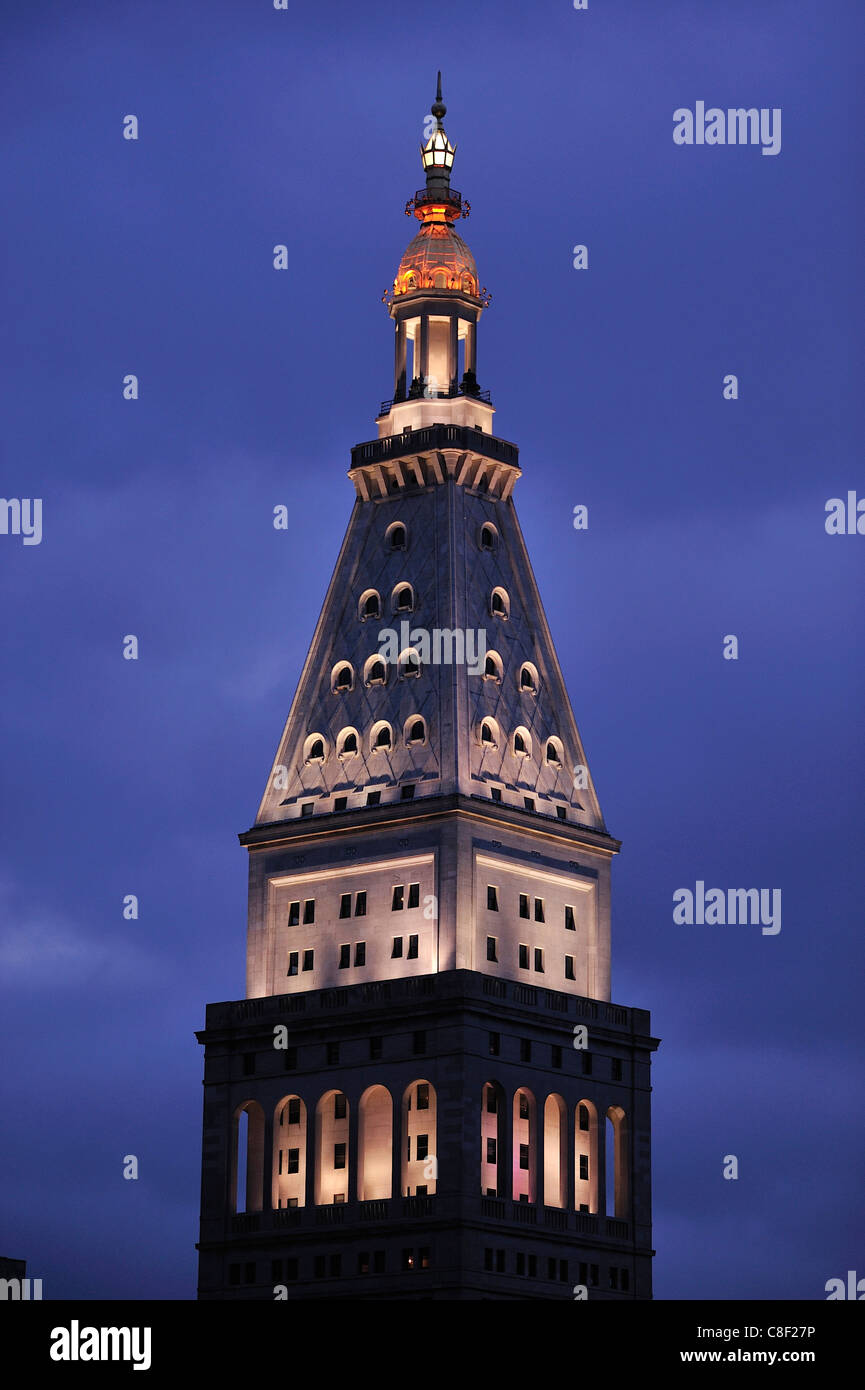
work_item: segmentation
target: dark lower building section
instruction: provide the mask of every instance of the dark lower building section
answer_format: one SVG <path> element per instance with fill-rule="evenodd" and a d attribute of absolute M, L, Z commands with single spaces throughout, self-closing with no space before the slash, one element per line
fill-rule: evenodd
<path fill-rule="evenodd" d="M 205 1046 L 204 1138 L 199 1281 L 201 1299 L 395 1298 L 496 1299 L 650 1299 L 651 1293 L 650 1061 L 655 1046 L 648 1013 L 463 970 L 329 990 L 211 1005 L 199 1039 Z"/>

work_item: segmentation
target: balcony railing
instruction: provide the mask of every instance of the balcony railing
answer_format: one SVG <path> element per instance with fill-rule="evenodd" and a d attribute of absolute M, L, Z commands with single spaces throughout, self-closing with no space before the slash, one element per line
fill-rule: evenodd
<path fill-rule="evenodd" d="M 491 395 L 489 389 L 465 389 L 461 384 L 448 390 L 432 390 L 428 388 L 421 394 L 417 396 L 413 396 L 407 393 L 388 400 L 382 400 L 379 415 L 383 416 L 389 414 L 394 405 L 404 403 L 409 400 L 432 400 L 453 399 L 459 397 L 477 400 L 491 404 Z"/>
<path fill-rule="evenodd" d="M 352 448 L 352 468 L 403 458 L 432 450 L 451 448 L 474 452 L 517 468 L 519 464 L 519 447 L 474 427 L 441 423 L 362 443 Z"/>

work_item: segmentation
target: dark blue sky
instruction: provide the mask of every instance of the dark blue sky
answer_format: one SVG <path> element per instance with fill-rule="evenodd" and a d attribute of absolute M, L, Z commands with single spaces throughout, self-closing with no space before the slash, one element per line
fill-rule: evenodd
<path fill-rule="evenodd" d="M 3 495 L 44 499 L 43 544 L 1 535 L 3 667 L 0 1008 L 5 1136 L 0 1151 L 0 1253 L 26 1258 L 48 1297 L 194 1297 L 202 1059 L 193 1035 L 207 1003 L 244 994 L 246 863 L 235 834 L 251 824 L 350 511 L 349 447 L 375 435 L 374 414 L 392 387 L 392 332 L 381 297 L 413 232 L 402 206 L 421 181 L 417 145 L 441 66 L 449 134 L 458 146 L 453 182 L 473 203 L 465 232 L 493 301 L 481 324 L 478 376 L 496 403 L 495 432 L 522 448 L 516 502 L 609 828 L 624 842 L 613 885 L 613 999 L 649 1008 L 662 1043 L 654 1073 L 654 1176 L 657 1297 L 822 1299 L 826 1280 L 863 1267 L 862 1170 L 863 537 L 825 535 L 825 500 L 865 486 L 862 465 L 862 5 L 801 0 L 592 0 L 586 13 L 558 3 L 322 4 L 275 12 L 268 2 L 6 3 L 1 132 L 4 199 Z M 782 152 L 674 145 L 672 112 L 696 102 L 782 108 Z M 671 894 L 701 878 L 710 886 L 782 888 L 783 928 L 675 926 Z M 273 271 L 272 246 L 289 244 L 293 269 Z M 140 636 L 140 661 L 121 660 L 123 634 Z M 125 373 L 140 375 L 140 401 L 121 400 Z M 140 1156 L 140 1181 L 122 1180 L 125 1153 Z M 740 400 L 721 400 L 726 372 L 739 375 Z M 120 138 L 127 112 L 141 121 L 137 144 Z M 140 921 L 120 915 L 126 893 L 140 895 Z M 572 269 L 574 243 L 589 245 L 589 271 Z M 739 635 L 739 662 L 721 659 L 726 633 Z M 739 1156 L 739 1181 L 722 1180 L 723 1155 Z M 275 504 L 290 506 L 289 531 L 272 530 Z M 589 505 L 589 530 L 573 531 L 575 504 Z"/>

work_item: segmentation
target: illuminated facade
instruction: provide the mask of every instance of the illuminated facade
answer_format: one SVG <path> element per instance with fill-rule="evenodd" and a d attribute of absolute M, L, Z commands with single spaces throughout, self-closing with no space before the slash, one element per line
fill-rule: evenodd
<path fill-rule="evenodd" d="M 510 494 L 520 475 L 518 449 L 492 432 L 493 407 L 477 376 L 477 325 L 488 302 L 472 254 L 453 226 L 469 209 L 449 183 L 454 150 L 444 132 L 440 86 L 422 153 L 427 182 L 408 204 L 422 226 L 403 257 L 387 300 L 395 335 L 394 387 L 377 418 L 378 437 L 351 450 L 355 505 L 255 823 L 242 837 L 250 865 L 246 999 L 208 1006 L 205 1031 L 205 1090 L 199 1298 L 569 1298 L 582 1286 L 590 1299 L 651 1298 L 650 1063 L 654 1046 L 647 1012 L 610 1003 L 610 862 L 620 845 L 606 830 Z"/>

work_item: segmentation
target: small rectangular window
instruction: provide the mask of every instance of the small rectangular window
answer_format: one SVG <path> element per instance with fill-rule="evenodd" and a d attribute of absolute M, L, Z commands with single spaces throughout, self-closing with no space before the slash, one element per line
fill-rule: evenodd
<path fill-rule="evenodd" d="M 578 1108 L 579 1127 L 581 1131 L 590 1131 L 590 1116 L 589 1111 L 586 1105 L 581 1104 Z"/>
<path fill-rule="evenodd" d="M 563 1064 L 563 1060 L 562 1047 L 559 1045 L 551 1045 L 551 1064 L 553 1068 L 561 1068 Z"/>
<path fill-rule="evenodd" d="M 518 1252 L 516 1255 L 516 1261 L 515 1266 L 517 1275 L 525 1276 L 526 1270 L 526 1258 L 524 1252 Z"/>
<path fill-rule="evenodd" d="M 341 1253 L 335 1253 L 330 1255 L 330 1275 L 333 1277 L 339 1277 L 341 1273 Z"/>
<path fill-rule="evenodd" d="M 289 976 L 294 976 L 298 974 L 299 964 L 299 954 L 296 950 L 289 953 L 289 960 L 287 974 Z"/>
<path fill-rule="evenodd" d="M 491 790 L 491 799 L 495 802 L 502 802 L 502 793 L 500 788 L 493 787 Z"/>
<path fill-rule="evenodd" d="M 419 906 L 419 883 L 409 884 L 408 901 L 407 905 L 410 910 Z"/>
<path fill-rule="evenodd" d="M 529 1146 L 526 1144 L 519 1144 L 519 1167 L 523 1170 L 528 1170 L 529 1166 Z"/>
<path fill-rule="evenodd" d="M 289 1099 L 285 1112 L 287 1125 L 292 1125 L 299 1124 L 301 1119 L 300 1106 L 300 1099 L 297 1097 Z"/>
<path fill-rule="evenodd" d="M 313 816 L 314 802 L 308 802 L 306 803 L 302 803 L 301 808 L 301 817 L 305 818 Z"/>
<path fill-rule="evenodd" d="M 334 812 L 336 813 L 344 811 L 347 809 L 347 797 L 343 796 L 334 798 Z"/>
<path fill-rule="evenodd" d="M 489 1054 L 493 1056 L 498 1056 L 500 1053 L 500 1034 L 497 1032 L 490 1032 L 488 1036 L 489 1048 Z"/>
<path fill-rule="evenodd" d="M 419 1261 L 420 1267 L 424 1269 L 429 1268 L 430 1264 L 430 1251 L 429 1247 L 420 1247 L 419 1252 Z"/>
<path fill-rule="evenodd" d="M 488 961 L 495 962 L 497 961 L 496 945 L 496 937 L 487 937 L 487 942 L 486 957 Z"/>
<path fill-rule="evenodd" d="M 591 1075 L 593 1070 L 592 1061 L 592 1054 L 584 1051 L 582 1054 L 582 1071 L 584 1075 Z"/>
<path fill-rule="evenodd" d="M 255 1073 L 255 1053 L 245 1053 L 243 1056 L 243 1076 L 249 1076 Z"/>
<path fill-rule="evenodd" d="M 314 923 L 315 917 L 315 899 L 304 901 L 303 923 L 306 925 Z"/>
<path fill-rule="evenodd" d="M 599 1268 L 597 1264 L 590 1264 L 590 1284 L 593 1286 L 597 1286 L 599 1282 Z"/>
<path fill-rule="evenodd" d="M 544 903 L 543 899 L 535 898 L 534 903 L 534 919 L 538 922 L 545 922 Z"/>
<path fill-rule="evenodd" d="M 413 1038 L 413 1052 L 416 1054 L 422 1054 L 426 1052 L 427 1043 L 425 1030 L 414 1031 Z"/>
<path fill-rule="evenodd" d="M 411 1136 L 409 1135 L 406 1140 L 406 1160 L 410 1162 L 411 1160 Z"/>
<path fill-rule="evenodd" d="M 527 944 L 520 943 L 518 948 L 519 952 L 519 968 L 524 969 L 529 969 L 529 948 Z"/>
<path fill-rule="evenodd" d="M 334 1095 L 334 1119 L 341 1119 L 346 1118 L 347 1110 L 347 1100 L 344 1093 L 339 1092 Z"/>
<path fill-rule="evenodd" d="M 534 971 L 544 973 L 543 954 L 543 948 L 534 948 Z"/>
<path fill-rule="evenodd" d="M 369 1273 L 370 1264 L 369 1259 L 369 1252 L 358 1252 L 357 1269 L 358 1274 L 365 1274 Z"/>
<path fill-rule="evenodd" d="M 340 1058 L 339 1042 L 327 1042 L 326 1051 L 327 1061 L 328 1065 L 338 1065 Z"/>
<path fill-rule="evenodd" d="M 412 1270 L 415 1266 L 415 1260 L 414 1251 L 410 1249 L 403 1249 L 401 1259 L 402 1269 L 404 1272 Z"/>
<path fill-rule="evenodd" d="M 346 1143 L 334 1143 L 334 1161 L 333 1163 L 334 1169 L 344 1169 L 346 1166 Z"/>
<path fill-rule="evenodd" d="M 342 893 L 340 900 L 339 919 L 349 918 L 351 914 L 351 906 L 352 898 L 350 893 Z"/>
<path fill-rule="evenodd" d="M 392 894 L 392 911 L 403 910 L 404 904 L 404 886 L 398 885 L 393 887 Z"/>
<path fill-rule="evenodd" d="M 487 885 L 487 909 L 491 911 L 498 911 L 497 890 L 495 886 Z"/>
<path fill-rule="evenodd" d="M 300 917 L 300 904 L 298 900 L 290 903 L 289 907 L 288 924 L 289 927 L 299 925 Z"/>
<path fill-rule="evenodd" d="M 498 1249 L 496 1252 L 496 1271 L 503 1273 L 505 1272 L 505 1249 Z"/>
<path fill-rule="evenodd" d="M 287 1170 L 288 1174 L 295 1174 L 299 1172 L 299 1148 L 290 1148 L 287 1152 L 288 1163 Z"/>
<path fill-rule="evenodd" d="M 588 1286 L 588 1267 L 587 1263 L 579 1262 L 578 1266 L 579 1276 L 578 1274 L 579 1283 L 584 1286 Z"/>
<path fill-rule="evenodd" d="M 365 889 L 356 893 L 355 904 L 355 916 L 365 916 L 367 909 L 367 895 Z"/>
<path fill-rule="evenodd" d="M 404 784 L 401 788 L 401 799 L 406 800 L 413 799 L 415 794 L 415 784 Z"/>
<path fill-rule="evenodd" d="M 393 937 L 392 958 L 402 957 L 403 953 L 403 937 Z"/>
<path fill-rule="evenodd" d="M 611 1059 L 611 1079 L 614 1081 L 622 1081 L 622 1060 L 613 1058 L 615 1059 Z"/>
<path fill-rule="evenodd" d="M 296 1046 L 290 1046 L 285 1049 L 284 1054 L 284 1070 L 289 1071 L 297 1069 L 298 1055 L 298 1050 Z"/>
<path fill-rule="evenodd" d="M 519 1117 L 522 1119 L 529 1119 L 529 1104 L 527 1095 L 523 1092 L 519 1092 Z"/>
<path fill-rule="evenodd" d="M 528 1259 L 528 1271 L 529 1277 L 537 1277 L 537 1256 L 533 1254 L 529 1254 Z"/>
<path fill-rule="evenodd" d="M 489 1164 L 496 1164 L 496 1140 L 492 1138 L 488 1138 L 486 1142 L 486 1162 Z"/>
<path fill-rule="evenodd" d="M 384 1250 L 374 1251 L 373 1258 L 373 1269 L 374 1273 L 384 1273 L 386 1268 L 385 1259 L 386 1253 Z"/>
<path fill-rule="evenodd" d="M 559 1259 L 559 1280 L 562 1282 L 568 1282 L 568 1261 L 565 1259 Z"/>
<path fill-rule="evenodd" d="M 416 1137 L 416 1159 L 421 1160 L 426 1159 L 428 1155 L 428 1134 L 421 1134 Z"/>
<path fill-rule="evenodd" d="M 527 894 L 521 893 L 519 896 L 519 914 L 520 918 L 528 919 L 530 915 L 529 904 L 529 898 Z"/>
<path fill-rule="evenodd" d="M 304 972 L 314 970 L 314 949 L 308 949 L 303 952 L 303 964 L 302 968 Z"/>
<path fill-rule="evenodd" d="M 524 807 L 527 811 L 534 812 L 535 810 L 535 802 L 533 798 L 528 796 L 524 796 Z"/>
<path fill-rule="evenodd" d="M 490 1086 L 486 1093 L 486 1109 L 487 1113 L 496 1114 L 498 1109 L 497 1104 L 497 1096 L 495 1090 Z"/>
<path fill-rule="evenodd" d="M 531 1040 L 527 1039 L 520 1039 L 520 1058 L 521 1062 L 530 1062 L 532 1054 Z"/>
<path fill-rule="evenodd" d="M 354 962 L 355 966 L 365 966 L 365 952 L 366 942 L 359 942 L 355 944 L 355 958 Z"/>
<path fill-rule="evenodd" d="M 614 1267 L 609 1267 L 608 1272 L 608 1280 L 610 1289 L 618 1290 L 618 1269 Z"/>
<path fill-rule="evenodd" d="M 339 969 L 344 969 L 350 967 L 350 944 L 340 944 Z"/>
<path fill-rule="evenodd" d="M 564 975 L 567 980 L 575 980 L 575 969 L 574 956 L 566 955 L 564 959 Z"/>
<path fill-rule="evenodd" d="M 408 944 L 407 959 L 414 959 L 418 958 L 418 947 L 419 939 L 418 935 L 409 935 Z"/>
<path fill-rule="evenodd" d="M 556 1279 L 556 1259 L 548 1256 L 547 1267 L 547 1278 L 552 1281 Z"/>
<path fill-rule="evenodd" d="M 588 1155 L 582 1153 L 579 1157 L 579 1179 L 586 1182 L 589 1178 L 589 1166 Z"/>
<path fill-rule="evenodd" d="M 566 808 L 562 806 L 557 806 L 556 809 L 557 817 L 561 820 L 566 820 Z"/>
<path fill-rule="evenodd" d="M 367 794 L 366 806 L 376 806 L 380 804 L 381 796 L 380 791 L 372 791 Z"/>
<path fill-rule="evenodd" d="M 333 1200 L 334 1205 L 346 1203 L 346 1192 L 340 1192 L 334 1193 Z"/>
<path fill-rule="evenodd" d="M 484 1252 L 484 1269 L 488 1272 L 493 1272 L 494 1266 L 494 1254 L 493 1249 L 489 1247 L 485 1247 Z"/>
<path fill-rule="evenodd" d="M 377 1060 L 381 1058 L 382 1054 L 382 1040 L 381 1036 L 371 1036 L 369 1040 L 369 1054 L 371 1060 Z"/>
<path fill-rule="evenodd" d="M 576 930 L 574 908 L 571 906 L 565 906 L 564 912 L 565 914 L 565 922 L 564 920 L 565 929 L 573 931 Z"/>

